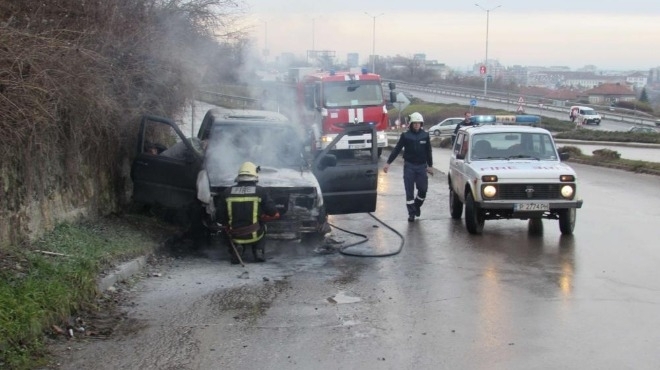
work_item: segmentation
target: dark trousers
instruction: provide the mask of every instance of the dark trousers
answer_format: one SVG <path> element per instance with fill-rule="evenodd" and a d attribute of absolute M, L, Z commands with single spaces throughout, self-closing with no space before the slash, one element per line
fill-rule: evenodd
<path fill-rule="evenodd" d="M 415 164 L 408 162 L 404 162 L 404 169 L 403 174 L 404 180 L 404 186 L 406 194 L 406 206 L 409 215 L 415 215 L 416 208 L 420 209 L 425 199 L 428 188 L 428 175 L 426 171 L 427 165 L 425 164 Z M 415 186 L 417 190 L 417 194 L 415 197 Z"/>

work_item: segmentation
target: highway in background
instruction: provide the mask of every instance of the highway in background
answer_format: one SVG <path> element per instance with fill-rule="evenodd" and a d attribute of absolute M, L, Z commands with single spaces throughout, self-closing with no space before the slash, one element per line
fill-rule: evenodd
<path fill-rule="evenodd" d="M 479 110 L 483 108 L 508 110 L 514 113 L 521 104 L 527 114 L 533 114 L 568 121 L 568 107 L 559 107 L 547 105 L 540 106 L 536 104 L 531 104 L 523 100 L 523 104 L 519 103 L 520 96 L 512 94 L 506 97 L 493 97 L 489 96 L 487 101 L 482 97 L 476 96 L 461 92 L 451 92 L 446 90 L 429 88 L 422 86 L 397 82 L 397 91 L 408 93 L 415 97 L 428 102 L 446 104 L 458 104 L 469 106 L 472 100 L 476 100 L 476 106 L 472 107 L 474 114 L 481 114 Z M 605 112 L 599 111 L 603 119 L 600 125 L 588 125 L 588 129 L 618 131 L 625 131 L 634 125 L 643 126 L 647 125 L 655 127 L 653 119 L 638 117 L 620 115 L 609 111 Z"/>

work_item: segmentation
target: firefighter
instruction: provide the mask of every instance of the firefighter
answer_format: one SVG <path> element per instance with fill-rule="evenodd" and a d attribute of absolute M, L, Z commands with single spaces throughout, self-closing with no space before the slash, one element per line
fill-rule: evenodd
<path fill-rule="evenodd" d="M 409 117 L 409 126 L 408 131 L 402 133 L 396 145 L 392 151 L 383 169 L 386 174 L 390 165 L 397 157 L 403 148 L 404 170 L 404 184 L 406 195 L 406 205 L 408 213 L 408 221 L 413 222 L 415 218 L 421 216 L 421 207 L 425 200 L 428 187 L 428 174 L 433 175 L 433 170 L 432 149 L 429 134 L 423 130 L 423 118 L 420 113 L 414 112 Z M 417 189 L 417 194 L 415 197 L 415 186 Z"/>
<path fill-rule="evenodd" d="M 246 248 L 251 247 L 255 262 L 265 262 L 266 226 L 263 222 L 278 219 L 280 215 L 273 201 L 265 188 L 257 185 L 259 168 L 253 162 L 244 162 L 240 167 L 236 180 L 236 185 L 227 188 L 219 198 L 219 204 L 216 204 L 218 221 L 224 226 L 230 240 L 229 250 L 232 265 L 239 263 L 239 258 L 231 245 L 232 241 L 238 252 L 243 254 Z"/>

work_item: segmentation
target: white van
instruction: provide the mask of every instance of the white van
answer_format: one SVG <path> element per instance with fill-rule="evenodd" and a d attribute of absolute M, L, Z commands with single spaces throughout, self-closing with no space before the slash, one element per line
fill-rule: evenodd
<path fill-rule="evenodd" d="M 600 115 L 592 108 L 584 106 L 571 106 L 569 113 L 569 118 L 572 122 L 576 122 L 583 125 L 590 124 L 594 124 L 599 125 L 602 119 Z"/>

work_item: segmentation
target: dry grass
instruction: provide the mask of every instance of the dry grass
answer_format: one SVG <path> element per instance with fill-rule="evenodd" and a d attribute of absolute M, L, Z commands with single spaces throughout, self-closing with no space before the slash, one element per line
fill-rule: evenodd
<path fill-rule="evenodd" d="M 138 118 L 145 113 L 171 116 L 185 104 L 205 76 L 222 77 L 224 72 L 218 65 L 236 66 L 228 61 L 235 59 L 236 45 L 243 34 L 232 25 L 240 10 L 237 2 L 222 0 L 111 0 L 98 2 L 21 0 L 15 1 L 0 0 L 0 146 L 0 222 L 6 225 L 9 235 L 0 235 L 0 248 L 7 243 L 18 243 L 26 237 L 29 218 L 26 208 L 32 202 L 62 196 L 71 207 L 83 206 L 102 213 L 113 210 L 127 201 L 120 196 L 126 193 L 127 175 L 121 166 L 132 156 Z M 218 31 L 225 39 L 218 40 Z"/>

